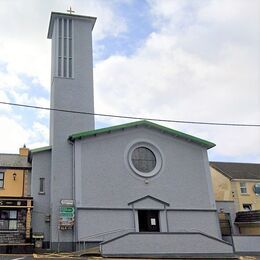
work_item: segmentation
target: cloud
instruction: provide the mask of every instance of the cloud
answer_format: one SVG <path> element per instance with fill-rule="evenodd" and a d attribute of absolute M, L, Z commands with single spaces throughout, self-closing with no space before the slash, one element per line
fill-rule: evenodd
<path fill-rule="evenodd" d="M 29 143 L 30 147 L 36 148 L 39 143 L 44 143 L 42 144 L 46 145 L 48 144 L 49 136 L 49 128 L 44 124 L 38 123 L 40 122 L 35 122 L 32 127 L 32 131 L 31 135 L 32 141 Z"/>
<path fill-rule="evenodd" d="M 143 46 L 130 56 L 111 56 L 95 65 L 95 104 L 98 112 L 132 115 L 142 117 L 163 118 L 183 120 L 235 123 L 260 123 L 260 86 L 260 44 L 259 23 L 254 24 L 260 17 L 260 3 L 256 1 L 249 2 L 243 1 L 160 1 L 149 1 L 154 21 L 155 31 L 149 35 Z M 260 134 L 258 129 L 251 128 L 201 127 L 172 124 L 166 124 L 178 129 L 216 142 L 217 146 L 211 154 L 212 158 L 216 159 L 222 157 L 252 161 L 260 158 L 260 150 L 252 144 L 259 143 Z M 220 10 L 229 6 L 232 5 L 232 13 L 230 18 L 226 13 L 219 14 Z M 103 118 L 98 119 L 107 124 L 110 120 Z M 241 23 L 244 30 L 240 30 Z"/>
<path fill-rule="evenodd" d="M 29 128 L 24 125 L 21 119 L 20 120 L 16 117 L 0 116 L 1 131 L 0 140 L 1 145 L 0 150 L 1 153 L 18 153 L 18 148 L 26 144 L 27 147 L 32 148 L 38 147 L 38 145 L 43 146 L 48 144 L 48 140 L 49 132 L 48 128 L 46 125 L 36 122 Z"/>
<path fill-rule="evenodd" d="M 89 0 L 91 1 L 73 1 L 68 0 L 62 1 L 54 0 L 40 1 L 28 0 L 25 7 L 24 2 L 17 0 L 9 1 L 5 0 L 0 1 L 0 47 L 1 51 L 0 62 L 0 101 L 14 102 L 19 103 L 40 106 L 49 107 L 49 101 L 46 93 L 50 90 L 50 72 L 51 50 L 51 41 L 47 39 L 48 22 L 51 11 L 65 12 L 71 4 L 77 14 L 96 16 L 103 19 L 98 19 L 95 27 L 94 36 L 95 41 L 108 37 L 115 37 L 122 32 L 127 30 L 125 19 L 117 14 L 117 1 Z M 0 123 L 4 125 L 1 129 L 1 135 L 6 138 L 1 141 L 1 148 L 2 152 L 17 152 L 17 149 L 24 143 L 33 147 L 40 145 L 46 144 L 48 134 L 46 120 L 49 115 L 49 111 L 19 109 L 8 106 L 0 105 Z M 12 140 L 8 140 L 5 136 L 12 136 Z"/>
<path fill-rule="evenodd" d="M 0 116 L 1 132 L 0 138 L 1 148 L 0 146 L 1 152 L 7 153 L 18 152 L 18 148 L 23 146 L 23 144 L 27 144 L 27 143 L 30 138 L 30 133 L 20 125 L 17 121 L 4 116 Z"/>
<path fill-rule="evenodd" d="M 260 113 L 260 25 L 260 3 L 256 0 L 211 0 L 207 1 L 167 0 L 147 0 L 147 10 L 154 29 L 145 39 L 140 40 L 141 45 L 129 55 L 111 55 L 107 59 L 97 61 L 94 71 L 95 108 L 96 112 L 145 117 L 164 118 L 180 120 L 253 123 L 259 123 Z M 47 96 L 43 97 L 32 88 L 35 83 L 49 91 L 50 74 L 50 41 L 45 38 L 50 11 L 64 11 L 71 5 L 76 12 L 98 17 L 93 33 L 95 52 L 102 52 L 103 46 L 98 45 L 101 39 L 110 39 L 127 35 L 128 27 L 127 20 L 120 15 L 121 1 L 92 0 L 88 1 L 40 1 L 28 0 L 26 13 L 22 2 L 17 0 L 9 1 L 5 0 L 0 2 L 0 29 L 2 33 L 0 39 L 1 56 L 0 65 L 0 96 L 5 100 L 13 100 L 17 102 L 48 106 Z M 170 124 L 168 126 L 215 142 L 218 146 L 210 152 L 211 159 L 224 159 L 248 161 L 260 160 L 259 150 L 255 144 L 259 143 L 259 128 L 209 127 L 192 125 Z M 48 132 L 43 120 L 48 116 L 48 112 L 39 112 L 31 127 L 25 124 L 24 117 L 11 115 L 7 118 L 1 114 L 1 122 L 10 126 L 17 127 L 17 136 L 32 146 L 46 144 Z M 127 121 L 111 118 L 97 117 L 98 123 L 104 125 L 115 124 Z M 10 146 L 17 151 L 18 140 Z M 15 19 L 8 19 L 11 13 L 15 13 Z M 24 75 L 30 79 L 28 83 L 23 80 Z M 9 149 L 9 145 L 3 142 L 3 148 Z M 7 127 L 2 133 L 7 133 Z"/>
<path fill-rule="evenodd" d="M 47 39 L 48 22 L 51 11 L 59 11 L 64 12 L 71 4 L 75 10 L 81 14 L 88 14 L 94 16 L 103 17 L 96 22 L 94 34 L 94 40 L 98 40 L 108 36 L 116 36 L 121 32 L 127 29 L 125 20 L 116 13 L 116 1 L 111 2 L 102 0 L 78 1 L 60 1 L 56 0 L 40 1 L 28 0 L 25 7 L 23 2 L 19 0 L 8 1 L 4 0 L 0 2 L 0 27 L 1 35 L 0 42 L 1 54 L 0 61 L 5 63 L 9 72 L 17 75 L 22 74 L 29 76 L 34 80 L 34 83 L 38 83 L 49 90 L 50 80 L 50 59 L 51 55 L 50 48 L 51 41 Z M 15 18 L 10 19 L 10 14 L 15 14 Z M 24 10 L 26 7 L 26 13 Z"/>

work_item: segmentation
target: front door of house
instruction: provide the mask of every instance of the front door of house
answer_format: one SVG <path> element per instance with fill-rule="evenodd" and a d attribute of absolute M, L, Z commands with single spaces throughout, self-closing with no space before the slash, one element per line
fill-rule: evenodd
<path fill-rule="evenodd" d="M 142 232 L 160 232 L 159 215 L 159 211 L 157 210 L 139 210 L 138 213 L 139 227 L 139 231 Z"/>

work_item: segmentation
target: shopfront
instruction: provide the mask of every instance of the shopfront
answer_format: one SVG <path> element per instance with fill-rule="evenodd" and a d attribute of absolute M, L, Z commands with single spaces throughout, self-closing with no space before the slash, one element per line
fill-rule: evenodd
<path fill-rule="evenodd" d="M 0 198 L 0 252 L 8 252 L 12 251 L 12 248 L 17 247 L 22 247 L 31 245 L 31 213 L 33 206 L 33 201 L 32 197 L 20 198 L 9 197 L 11 198 L 4 197 L 6 198 Z"/>

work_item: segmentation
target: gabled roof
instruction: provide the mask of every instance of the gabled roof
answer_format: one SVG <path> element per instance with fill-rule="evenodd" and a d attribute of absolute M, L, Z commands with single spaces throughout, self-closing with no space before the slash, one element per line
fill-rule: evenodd
<path fill-rule="evenodd" d="M 77 139 L 80 139 L 95 136 L 101 134 L 113 132 L 130 128 L 133 128 L 139 126 L 144 126 L 144 127 L 156 129 L 162 132 L 181 139 L 198 144 L 208 149 L 214 147 L 215 145 L 214 143 L 204 140 L 194 136 L 190 135 L 184 133 L 164 126 L 150 122 L 151 121 L 141 120 L 143 121 L 138 121 L 120 125 L 89 131 L 82 132 L 73 134 L 69 136 L 69 140 L 73 141 Z"/>
<path fill-rule="evenodd" d="M 231 179 L 259 179 L 260 181 L 260 164 L 252 163 L 243 163 L 225 162 L 210 162 L 210 166 L 220 172 L 227 177 Z"/>
<path fill-rule="evenodd" d="M 162 204 L 169 206 L 170 204 L 166 202 L 161 200 L 149 195 L 147 195 L 143 197 L 135 200 L 128 203 L 128 205 L 134 204 L 135 203 L 146 199 L 149 198 Z"/>
<path fill-rule="evenodd" d="M 28 161 L 28 157 L 26 156 L 22 156 L 18 154 L 0 154 L 0 168 L 24 168 L 26 169 L 31 168 L 31 164 Z"/>
<path fill-rule="evenodd" d="M 34 153 L 47 151 L 52 149 L 52 146 L 47 146 L 43 147 L 37 148 L 31 150 L 31 153 Z"/>

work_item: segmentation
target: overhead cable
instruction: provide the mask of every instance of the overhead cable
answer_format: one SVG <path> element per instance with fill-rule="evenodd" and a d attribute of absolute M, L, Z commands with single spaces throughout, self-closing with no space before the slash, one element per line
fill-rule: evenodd
<path fill-rule="evenodd" d="M 96 113 L 82 111 L 70 110 L 62 109 L 37 106 L 22 104 L 7 102 L 0 101 L 0 104 L 7 105 L 22 107 L 37 109 L 52 111 L 56 111 L 60 112 L 78 114 L 91 115 L 103 117 L 120 118 L 124 119 L 145 120 L 161 122 L 179 123 L 186 124 L 208 125 L 219 126 L 223 126 L 242 127 L 260 127 L 260 124 L 252 124 L 234 123 L 214 122 L 193 121 L 182 120 L 166 119 L 155 118 L 151 118 L 132 116 L 128 116 L 112 114 Z"/>

